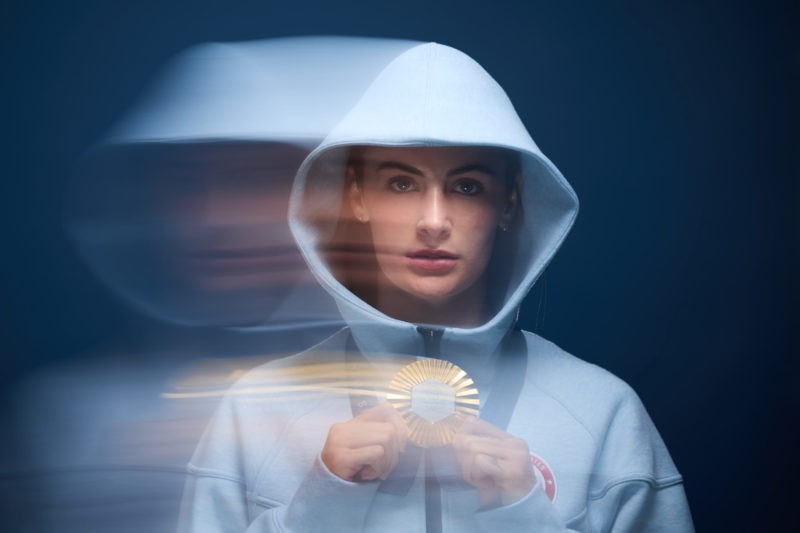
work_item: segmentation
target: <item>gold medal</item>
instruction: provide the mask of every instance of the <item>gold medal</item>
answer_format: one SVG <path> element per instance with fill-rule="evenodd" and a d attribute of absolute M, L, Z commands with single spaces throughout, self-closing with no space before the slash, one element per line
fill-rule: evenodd
<path fill-rule="evenodd" d="M 405 366 L 394 376 L 388 386 L 387 401 L 395 408 L 408 424 L 410 441 L 424 448 L 440 446 L 451 443 L 455 434 L 467 416 L 478 416 L 479 400 L 478 391 L 472 379 L 459 367 L 447 361 L 434 359 L 417 360 Z"/>

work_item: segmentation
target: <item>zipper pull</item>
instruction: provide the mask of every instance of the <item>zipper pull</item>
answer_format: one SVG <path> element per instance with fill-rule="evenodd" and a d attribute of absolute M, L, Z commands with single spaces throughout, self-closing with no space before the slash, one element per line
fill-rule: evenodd
<path fill-rule="evenodd" d="M 416 327 L 417 331 L 422 336 L 425 353 L 425 357 L 434 358 L 439 358 L 441 355 L 440 351 L 441 339 L 445 330 L 441 328 L 434 328 L 419 326 Z"/>

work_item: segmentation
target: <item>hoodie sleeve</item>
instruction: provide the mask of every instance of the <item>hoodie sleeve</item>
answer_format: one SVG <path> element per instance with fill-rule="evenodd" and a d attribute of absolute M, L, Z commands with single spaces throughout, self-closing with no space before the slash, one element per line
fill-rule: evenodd
<path fill-rule="evenodd" d="M 564 517 L 557 510 L 558 506 L 551 503 L 538 483 L 528 495 L 514 504 L 476 513 L 476 519 L 484 531 L 528 531 L 635 532 L 654 533 L 661 532 L 690 533 L 694 531 L 682 480 L 659 434 L 638 397 L 630 387 L 615 378 L 612 382 L 606 382 L 606 397 L 616 398 L 607 403 L 587 398 L 595 407 L 589 418 L 596 422 L 582 424 L 591 428 L 594 435 L 593 461 L 587 476 L 588 481 L 582 509 L 573 516 Z"/>
<path fill-rule="evenodd" d="M 514 504 L 477 513 L 476 518 L 483 531 L 555 532 L 601 532 L 690 533 L 694 531 L 682 485 L 679 479 L 673 483 L 667 481 L 658 486 L 654 483 L 633 479 L 617 483 L 601 497 L 588 501 L 586 511 L 578 517 L 565 523 L 544 493 L 538 486 L 527 496 Z"/>
<path fill-rule="evenodd" d="M 476 519 L 483 531 L 533 531 L 546 533 L 576 531 L 567 528 L 540 486 L 538 482 L 531 492 L 522 499 L 510 505 L 494 508 L 476 513 Z"/>
<path fill-rule="evenodd" d="M 209 531 L 222 532 L 302 532 L 320 530 L 345 531 L 360 531 L 377 485 L 352 483 L 341 480 L 326 470 L 321 461 L 317 461 L 288 505 L 276 504 L 272 507 L 264 509 L 265 501 L 250 502 L 244 484 L 238 480 L 216 476 L 207 471 L 192 470 L 186 490 L 179 531 L 196 533 Z M 250 523 L 251 512 L 256 518 Z"/>
<path fill-rule="evenodd" d="M 251 401 L 240 399 L 235 390 L 225 396 L 188 466 L 188 476 L 182 503 L 178 531 L 183 532 L 300 532 L 320 530 L 351 531 L 361 530 L 378 484 L 354 483 L 340 479 L 329 471 L 318 456 L 299 483 L 284 478 L 279 474 L 265 478 L 270 490 L 255 492 L 249 483 L 263 465 L 270 449 L 274 448 L 287 433 L 281 423 L 266 417 L 261 409 L 253 409 Z M 265 498 L 264 494 L 290 494 L 288 501 Z"/>
<path fill-rule="evenodd" d="M 624 384 L 621 393 L 614 404 L 604 430 L 599 433 L 597 454 L 593 470 L 591 474 L 583 529 L 590 531 L 607 531 L 670 532 L 681 533 L 694 531 L 681 476 L 676 468 L 662 439 L 640 400 L 631 388 Z"/>
<path fill-rule="evenodd" d="M 245 464 L 242 445 L 236 437 L 238 433 L 239 419 L 235 403 L 230 396 L 226 394 L 187 467 L 187 481 L 184 490 L 178 528 L 182 532 L 217 531 L 245 531 L 248 523 L 248 506 L 245 477 Z"/>
<path fill-rule="evenodd" d="M 241 410 L 229 391 L 224 397 L 187 467 L 187 481 L 184 490 L 178 527 L 179 532 L 198 532 L 202 531 L 239 532 L 245 531 L 249 523 L 249 504 L 246 486 L 247 446 L 238 438 L 244 426 Z"/>

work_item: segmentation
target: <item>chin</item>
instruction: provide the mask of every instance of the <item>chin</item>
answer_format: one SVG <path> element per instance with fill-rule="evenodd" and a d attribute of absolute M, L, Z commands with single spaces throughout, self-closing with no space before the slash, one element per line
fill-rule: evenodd
<path fill-rule="evenodd" d="M 450 283 L 440 283 L 436 284 L 426 283 L 421 285 L 417 284 L 404 290 L 409 294 L 420 300 L 434 306 L 440 306 L 446 304 L 455 296 L 461 292 L 458 287 Z"/>

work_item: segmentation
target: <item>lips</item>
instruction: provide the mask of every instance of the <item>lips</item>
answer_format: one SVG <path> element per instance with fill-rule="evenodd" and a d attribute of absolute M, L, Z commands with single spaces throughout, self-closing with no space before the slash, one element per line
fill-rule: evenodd
<path fill-rule="evenodd" d="M 412 268 L 420 271 L 436 273 L 444 273 L 454 268 L 459 258 L 458 254 L 439 249 L 420 249 L 406 255 Z"/>

